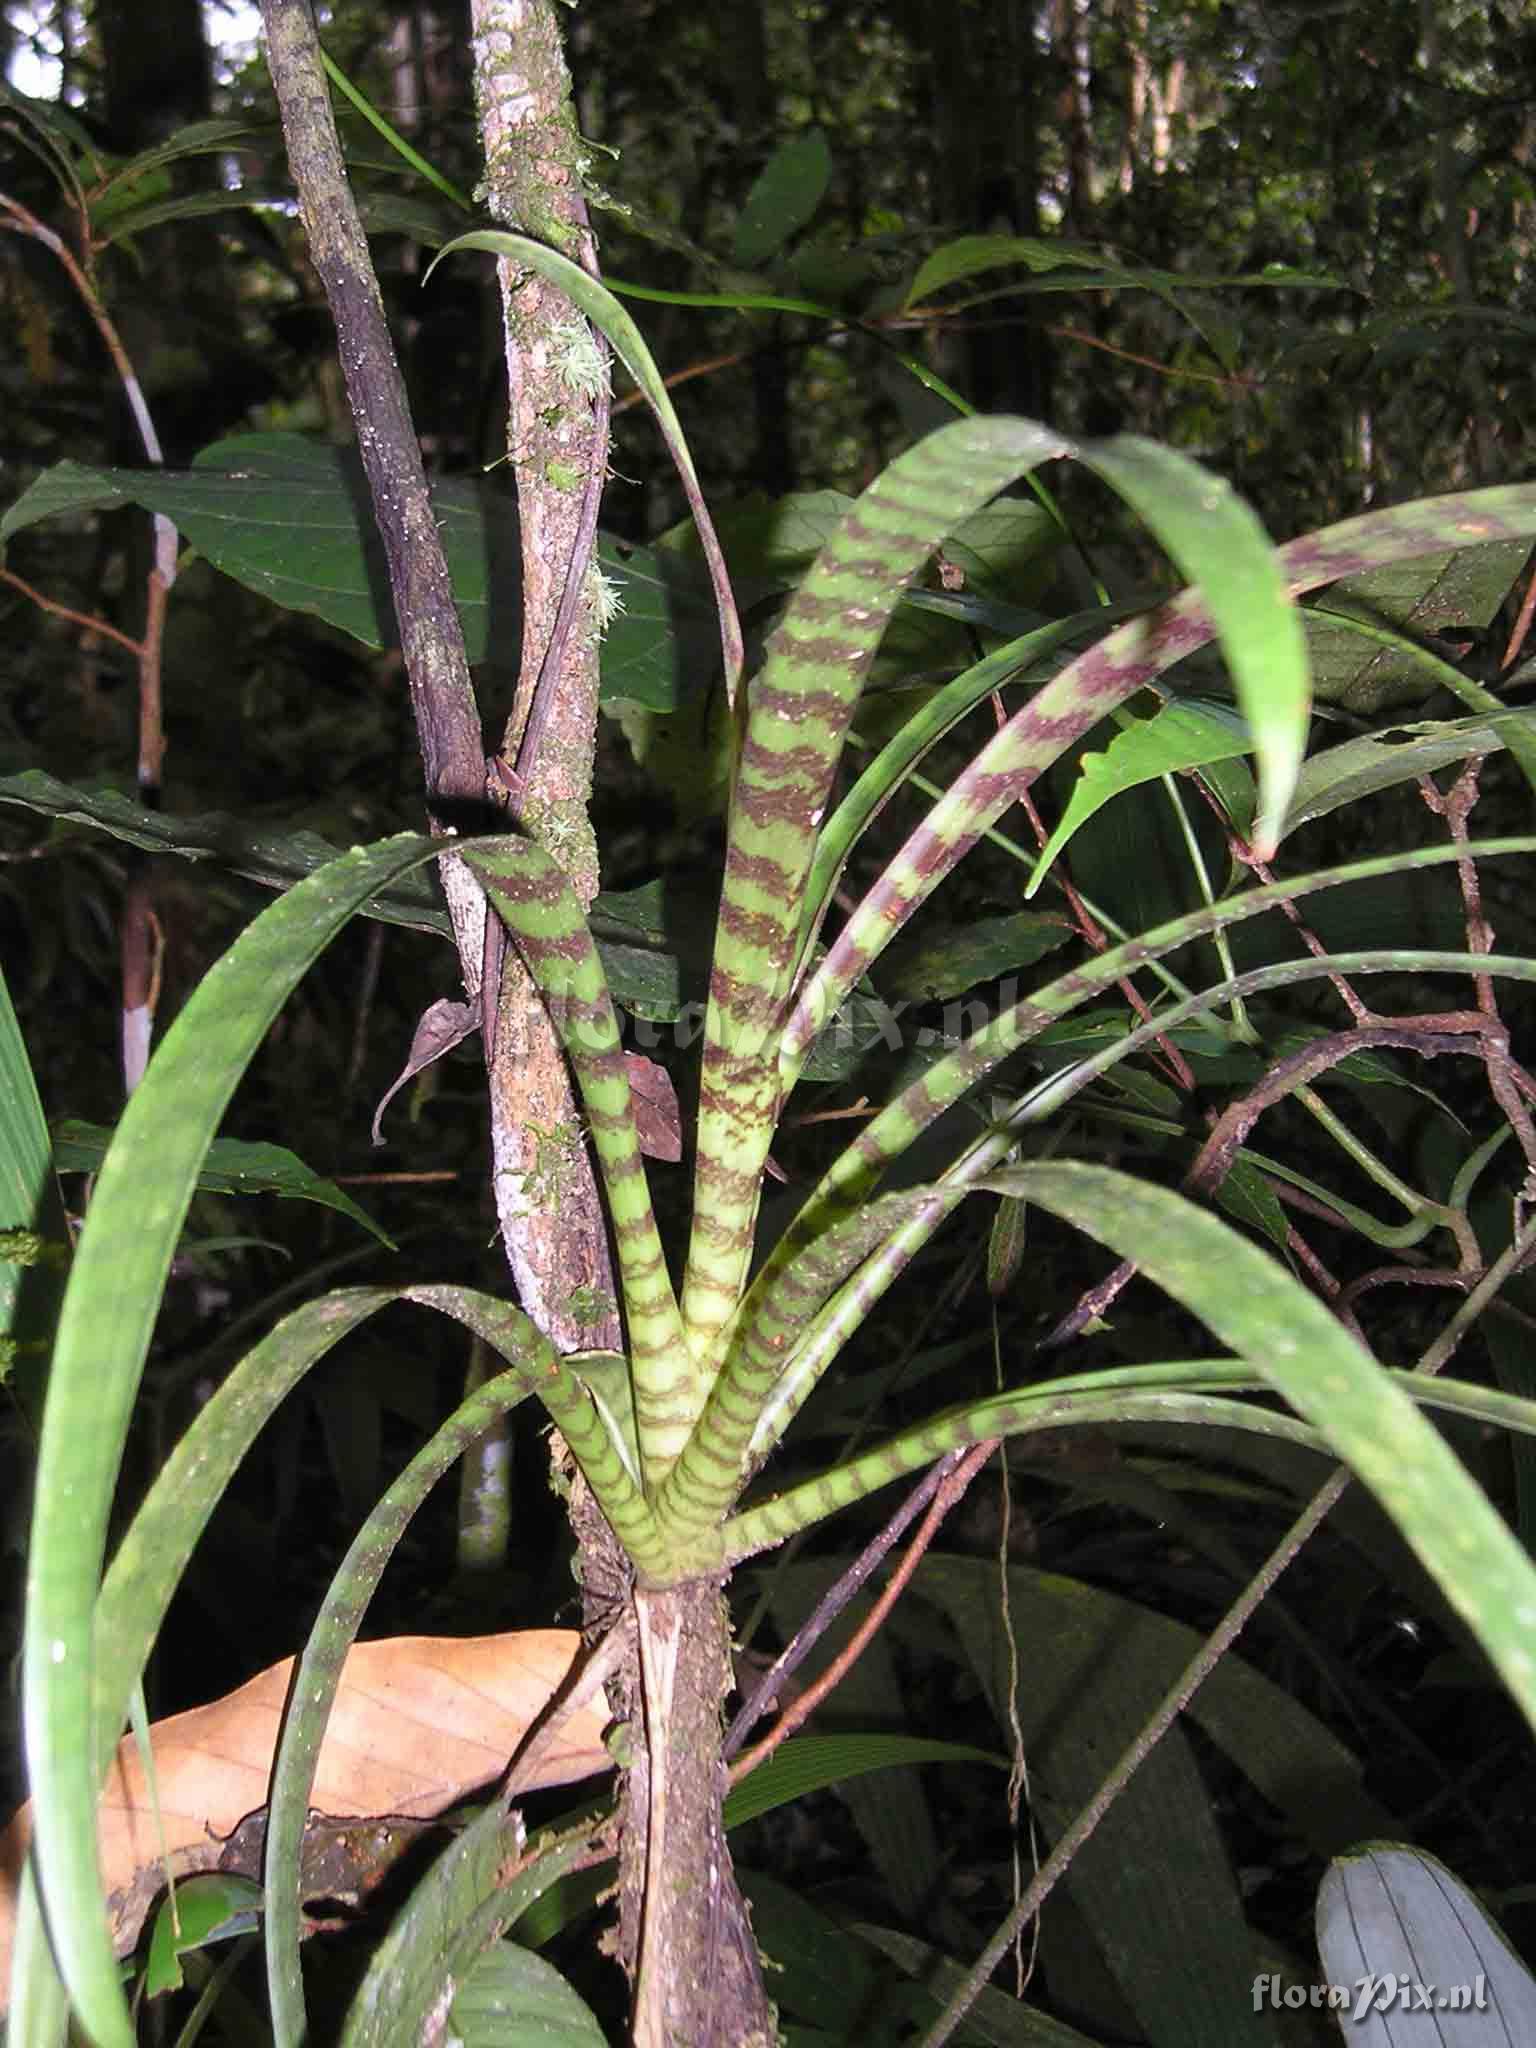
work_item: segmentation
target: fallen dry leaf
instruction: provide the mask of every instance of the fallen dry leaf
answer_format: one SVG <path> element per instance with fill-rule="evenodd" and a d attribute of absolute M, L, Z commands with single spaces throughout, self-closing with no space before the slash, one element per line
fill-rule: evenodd
<path fill-rule="evenodd" d="M 311 1809 L 331 1817 L 432 1817 L 501 1775 L 527 1729 L 568 1671 L 580 1644 L 574 1630 L 531 1630 L 478 1638 L 402 1637 L 355 1645 L 348 1656 L 319 1759 Z M 161 1864 L 162 1842 L 177 1873 L 218 1863 L 222 1840 L 267 1802 L 270 1773 L 294 1660 L 277 1663 L 220 1700 L 154 1724 L 151 1732 L 157 1779 L 159 1825 L 133 1737 L 121 1742 L 102 1793 L 99 1847 L 105 1888 L 116 1899 L 137 1901 L 132 1911 L 114 1910 L 113 1933 L 120 1954 L 134 1946 L 146 1902 L 161 1886 L 142 1881 Z M 610 1767 L 602 1736 L 609 1715 L 600 1696 L 566 1720 L 531 1783 L 542 1786 L 572 1782 Z M 0 1837 L 0 2011 L 7 2000 L 15 1894 L 30 1835 L 30 1805 L 22 1807 Z"/>

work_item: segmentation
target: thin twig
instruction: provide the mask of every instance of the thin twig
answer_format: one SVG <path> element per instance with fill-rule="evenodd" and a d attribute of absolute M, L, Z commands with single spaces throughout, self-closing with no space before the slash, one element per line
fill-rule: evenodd
<path fill-rule="evenodd" d="M 733 1786 L 764 1762 L 808 1717 L 837 1686 L 879 1630 L 931 1544 L 944 1519 L 995 1450 L 1000 1440 L 993 1438 L 973 1445 L 940 1481 L 923 1522 L 905 1555 L 849 1642 L 816 1681 L 788 1707 L 767 1735 L 735 1762 L 729 1778 Z"/>
<path fill-rule="evenodd" d="M 730 1725 L 721 1752 L 728 1762 L 737 1754 L 751 1729 L 771 1708 L 780 1688 L 804 1660 L 825 1630 L 865 1583 L 901 1535 L 932 1498 L 964 1453 L 954 1450 L 928 1470 L 883 1527 L 817 1603 L 809 1617 L 759 1679 Z"/>
<path fill-rule="evenodd" d="M 1116 1763 L 1098 1791 L 1057 1844 L 1026 1893 L 1000 1927 L 919 2048 L 941 2048 L 961 2022 L 1022 1929 L 1034 1915 L 1127 1784 L 1237 1638 L 1261 1602 L 1349 1486 L 1352 1474 L 1342 1465 L 1325 1482 L 1230 1608 Z M 1520 1231 L 1422 1356 L 1416 1369 L 1427 1376 L 1443 1370 L 1466 1332 L 1536 1243 L 1536 1222 Z"/>
<path fill-rule="evenodd" d="M 16 589 L 40 609 L 78 626 L 88 632 L 100 635 L 116 643 L 138 660 L 142 652 L 142 643 L 98 616 L 84 613 L 47 596 L 9 569 L 0 567 L 0 580 Z"/>

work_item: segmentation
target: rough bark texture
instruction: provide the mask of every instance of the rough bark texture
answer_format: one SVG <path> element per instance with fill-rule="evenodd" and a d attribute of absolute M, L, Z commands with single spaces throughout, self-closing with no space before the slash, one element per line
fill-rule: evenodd
<path fill-rule="evenodd" d="M 420 453 L 360 218 L 346 178 L 312 21 L 300 0 L 264 0 L 268 54 L 311 255 L 336 322 L 342 363 L 361 456 L 385 552 L 431 807 L 437 816 L 458 805 L 484 809 L 485 773 L 473 690 L 447 566 L 435 526 Z"/>
<path fill-rule="evenodd" d="M 607 468 L 607 411 L 569 381 L 570 350 L 587 326 L 565 298 L 536 280 L 524 283 L 501 265 L 509 389 L 508 450 L 517 480 L 522 562 L 522 641 L 519 685 L 500 753 L 512 767 L 537 694 L 544 722 L 519 820 L 559 862 L 583 903 L 597 890 L 597 860 L 587 815 L 595 744 L 599 647 L 591 595 L 583 588 L 571 631 L 548 661 L 578 541 L 585 486 Z M 562 1352 L 621 1345 L 604 1217 L 568 1073 L 554 1032 L 523 968 L 509 957 L 503 981 L 490 1083 L 495 1196 L 506 1249 L 524 1309 Z M 487 163 L 484 198 L 499 224 L 548 241 L 592 262 L 567 77 L 551 0 L 474 0 L 473 25 L 476 95 Z"/>
<path fill-rule="evenodd" d="M 620 1864 L 621 1930 L 625 1956 L 636 1980 L 632 2036 L 637 2048 L 773 2048 L 777 2035 L 745 1902 L 737 1885 L 721 1816 L 727 1777 L 721 1751 L 721 1704 L 730 1682 L 728 1617 L 720 1581 L 707 1579 L 662 1590 L 637 1589 L 635 1599 L 645 1741 L 637 1743 L 628 1776 Z"/>
<path fill-rule="evenodd" d="M 611 1692 L 631 1743 L 622 1828 L 619 1950 L 636 1988 L 632 2039 L 642 2048 L 770 2048 L 776 2036 L 744 1902 L 736 1885 L 722 1826 L 721 1706 L 729 1686 L 727 1618 L 718 1581 L 658 1591 L 636 1590 L 628 1564 L 577 1475 L 570 1498 L 590 1633 L 604 1633 L 617 1616 L 630 1620 L 632 1649 Z M 502 760 L 521 775 L 520 821 L 557 859 L 584 902 L 597 890 L 597 862 L 588 819 L 598 695 L 598 591 L 583 562 L 607 459 L 607 367 L 586 324 L 558 291 L 502 265 L 509 392 L 508 451 L 517 475 L 523 578 L 519 693 L 502 744 Z M 617 1348 L 607 1237 L 564 1066 L 542 1011 L 512 962 L 503 983 L 491 1088 L 498 1211 L 525 1308 L 560 1348 Z M 485 200 L 500 224 L 549 242 L 596 272 L 581 184 L 582 154 L 553 0 L 474 0 L 475 87 L 487 162 Z"/>

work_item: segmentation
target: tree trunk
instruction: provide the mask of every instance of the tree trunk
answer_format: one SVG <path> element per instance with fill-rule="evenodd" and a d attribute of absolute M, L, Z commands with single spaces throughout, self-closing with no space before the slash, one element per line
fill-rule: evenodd
<path fill-rule="evenodd" d="M 576 1476 L 570 1498 L 590 1634 L 627 1615 L 632 1647 L 612 1693 L 631 1746 L 623 1790 L 619 1950 L 634 1985 L 633 2038 L 640 2048 L 772 2048 L 776 2034 L 723 1831 L 722 1704 L 729 1686 L 728 1626 L 718 1581 L 655 1591 L 637 1589 L 623 1554 Z M 548 684 L 548 649 L 555 640 L 559 680 L 521 820 L 560 862 L 580 898 L 589 903 L 598 883 L 588 815 L 597 710 L 598 638 L 593 592 L 583 590 L 575 628 L 562 648 L 557 623 L 579 534 L 580 482 L 607 468 L 607 403 L 584 395 L 568 370 L 575 313 L 560 292 L 502 267 L 510 400 L 507 448 L 517 475 L 523 575 L 523 642 L 518 690 L 502 752 L 521 769 L 530 711 Z M 498 1213 L 524 1307 L 562 1351 L 619 1346 L 605 1226 L 560 1050 L 537 999 L 511 963 L 503 991 L 491 1088 Z M 552 0 L 473 0 L 475 71 L 491 212 L 506 227 L 551 242 L 595 271 L 595 253 L 580 186 L 581 148 Z"/>

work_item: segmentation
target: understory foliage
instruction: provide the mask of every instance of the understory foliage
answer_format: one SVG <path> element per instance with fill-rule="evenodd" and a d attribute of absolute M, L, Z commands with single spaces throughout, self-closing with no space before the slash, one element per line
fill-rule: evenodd
<path fill-rule="evenodd" d="M 688 519 L 598 535 L 549 639 L 598 663 L 598 764 L 567 810 L 564 754 L 517 749 L 546 676 L 520 645 L 519 549 L 538 491 L 579 500 L 586 476 L 513 444 L 519 499 L 499 473 L 421 461 L 350 323 L 364 287 L 315 248 L 348 363 L 351 443 L 331 368 L 168 452 L 123 314 L 162 247 L 186 261 L 221 212 L 262 224 L 263 247 L 218 248 L 243 319 L 318 306 L 298 224 L 242 205 L 291 188 L 267 107 L 114 155 L 65 109 L 7 95 L 17 180 L 0 198 L 16 321 L 32 338 L 28 477 L 0 518 L 17 678 L 3 696 L 0 1297 L 16 1497 L 30 1500 L 19 1722 L 33 1846 L 13 1871 L 9 2040 L 325 2042 L 710 2041 L 1273 2043 L 1330 2038 L 1328 2014 L 1283 1994 L 1347 1966 L 1432 1976 L 1428 1951 L 1376 1947 L 1366 1893 L 1458 1919 L 1458 1965 L 1522 2013 L 1531 1986 L 1480 1909 L 1418 1845 L 1461 1873 L 1519 1946 L 1536 1669 L 1531 1331 L 1536 1082 L 1529 1070 L 1536 721 L 1524 707 L 1536 488 L 1491 469 L 1491 416 L 1410 493 L 1357 463 L 1266 495 L 1262 405 L 1239 457 L 1147 438 L 1144 394 L 1083 434 L 955 389 L 952 318 L 1009 292 L 1078 293 L 1087 319 L 1138 296 L 1234 379 L 1237 315 L 1263 294 L 1305 308 L 1326 283 L 1288 256 L 1195 276 L 1091 238 L 1093 181 L 1060 172 L 1077 230 L 839 234 L 836 140 L 806 123 L 770 152 L 727 220 L 696 208 L 712 259 L 635 199 L 630 276 L 604 283 L 558 217 L 492 226 L 333 63 L 351 176 L 395 314 L 474 331 L 491 273 L 554 308 L 538 338 L 583 425 L 646 404 Z M 311 1809 L 328 1712 L 365 1613 L 370 1636 L 583 1628 L 585 1656 L 497 1790 L 363 1865 Z M 98 1788 L 125 1725 L 227 1688 L 299 1648 L 253 1874 L 203 1871 L 123 1980 L 98 1848 Z M 664 334 L 692 311 L 777 351 L 795 320 L 814 361 L 878 360 L 912 417 L 805 488 L 723 492 L 646 316 Z M 547 1019 L 577 1093 L 572 1112 L 528 1122 L 514 1175 L 464 1040 L 506 1066 Z M 99 349 L 136 424 L 133 452 L 49 410 L 51 329 L 60 353 Z M 540 1746 L 606 1683 L 620 1793 L 552 1794 Z M 576 1213 L 593 1184 L 604 1218 L 591 1264 L 520 1283 L 518 1227 Z M 472 728 L 470 783 L 448 774 L 457 675 Z M 1414 338 L 1460 394 L 1455 343 Z M 431 617 L 416 571 L 440 573 L 453 618 Z M 1273 511 L 1293 502 L 1328 510 L 1292 538 Z M 122 1070 L 99 1055 L 116 985 Z"/>

